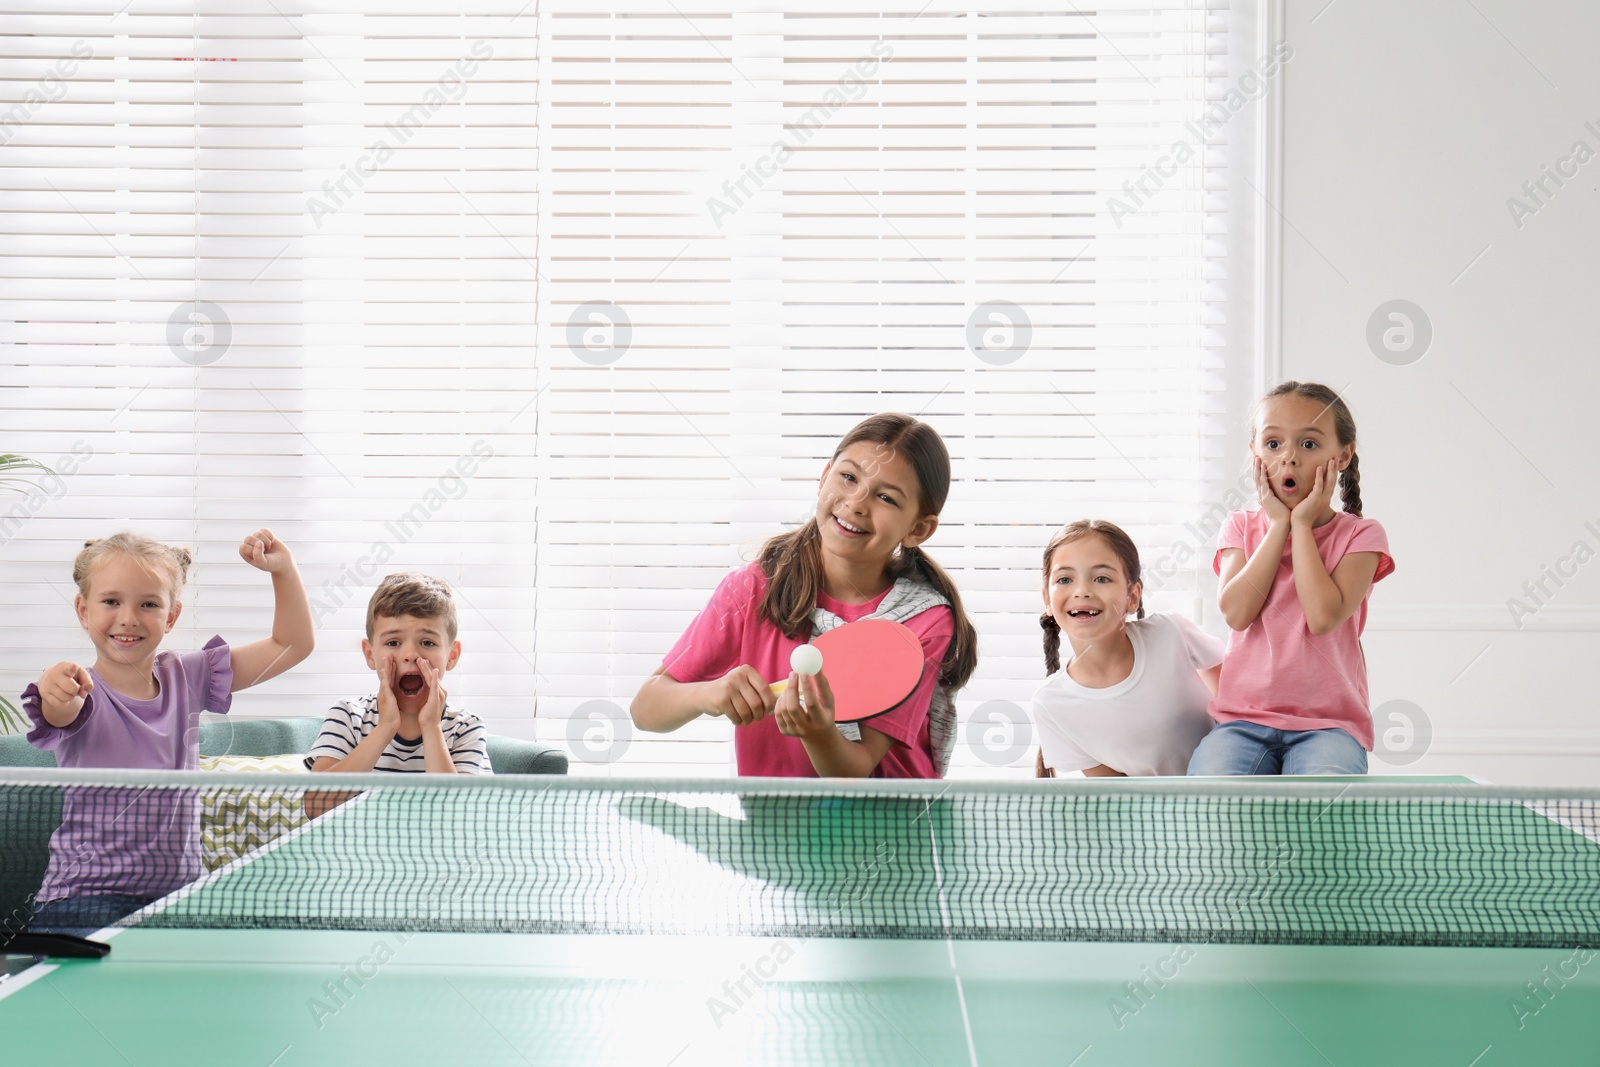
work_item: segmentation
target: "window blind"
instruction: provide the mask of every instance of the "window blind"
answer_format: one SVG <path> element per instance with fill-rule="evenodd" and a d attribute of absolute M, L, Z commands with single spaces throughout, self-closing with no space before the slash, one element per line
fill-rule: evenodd
<path fill-rule="evenodd" d="M 265 5 L 23 2 L 7 4 L 0 43 L 0 223 L 5 233 L 0 285 L 6 451 L 25 453 L 57 468 L 30 497 L 5 497 L 0 569 L 13 608 L 4 619 L 4 688 L 14 695 L 51 662 L 94 655 L 71 613 L 70 561 L 83 540 L 129 527 L 196 552 L 183 616 L 167 647 L 196 648 L 215 632 L 240 643 L 267 635 L 271 620 L 270 580 L 238 559 L 237 542 L 266 525 L 293 548 L 313 598 L 320 644 L 307 664 L 235 699 L 236 714 L 322 714 L 331 699 L 373 688 L 358 648 L 367 595 L 384 572 L 414 567 L 448 579 L 459 591 L 466 658 L 448 685 L 452 697 L 510 733 L 533 731 L 534 447 L 536 260 L 536 20 L 497 0 L 436 6 L 286 0 Z"/>
<path fill-rule="evenodd" d="M 1177 556 L 1220 451 L 1228 135 L 1213 119 L 1231 80 L 1227 6 L 1195 0 L 1070 10 L 1023 3 L 995 13 L 952 4 L 596 3 L 477 0 L 449 8 L 284 1 L 261 9 L 88 1 L 65 14 L 42 2 L 9 5 L 0 63 L 6 442 L 60 470 L 29 496 L 0 499 L 0 569 L 13 598 L 3 683 L 14 693 L 51 661 L 88 651 L 71 615 L 68 564 L 81 539 L 127 526 L 198 550 L 176 648 L 261 636 L 270 622 L 269 583 L 234 554 L 240 536 L 268 524 L 295 549 L 319 618 L 319 650 L 308 664 L 236 702 L 243 714 L 318 714 L 326 700 L 371 686 L 356 649 L 367 592 L 380 574 L 410 566 L 448 578 L 460 591 L 465 658 L 448 688 L 499 732 L 540 737 L 571 749 L 577 773 L 732 773 L 727 724 L 702 721 L 666 738 L 632 734 L 626 704 L 726 571 L 813 510 L 815 480 L 839 435 L 871 412 L 901 409 L 929 420 L 952 450 L 956 480 L 931 552 L 956 578 L 981 635 L 979 674 L 963 694 L 955 776 L 1025 773 L 1031 756 L 1024 714 L 1038 678 L 1039 553 L 1055 525 L 1092 514 L 1124 524 L 1164 572 L 1149 606 L 1191 611 L 1204 559 Z"/>

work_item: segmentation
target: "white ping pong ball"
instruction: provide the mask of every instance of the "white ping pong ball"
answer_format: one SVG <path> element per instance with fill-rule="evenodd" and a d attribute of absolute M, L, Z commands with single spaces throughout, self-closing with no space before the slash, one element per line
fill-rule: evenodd
<path fill-rule="evenodd" d="M 792 669 L 803 675 L 815 675 L 821 671 L 823 666 L 823 658 L 821 652 L 814 645 L 806 644 L 797 647 L 792 651 L 790 659 Z"/>

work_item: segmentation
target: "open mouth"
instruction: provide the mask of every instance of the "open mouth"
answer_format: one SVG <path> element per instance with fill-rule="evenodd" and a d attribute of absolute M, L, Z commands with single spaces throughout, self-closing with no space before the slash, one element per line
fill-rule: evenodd
<path fill-rule="evenodd" d="M 1295 479 L 1291 477 L 1283 480 L 1282 485 L 1284 490 L 1291 493 L 1295 490 L 1297 484 Z"/>
<path fill-rule="evenodd" d="M 1073 609 L 1068 612 L 1069 617 L 1075 619 L 1090 619 L 1100 617 L 1101 611 L 1097 609 Z"/>
<path fill-rule="evenodd" d="M 407 673 L 400 678 L 397 686 L 398 690 L 402 695 L 410 697 L 419 695 L 422 691 L 425 684 L 421 673 Z"/>
<path fill-rule="evenodd" d="M 838 528 L 850 536 L 863 536 L 869 533 L 869 531 L 853 525 L 835 516 L 833 520 Z"/>

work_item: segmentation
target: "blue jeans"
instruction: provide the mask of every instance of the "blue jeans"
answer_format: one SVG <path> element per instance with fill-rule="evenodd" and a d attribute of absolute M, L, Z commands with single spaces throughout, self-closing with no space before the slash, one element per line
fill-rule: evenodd
<path fill-rule="evenodd" d="M 1360 775 L 1367 773 L 1367 752 L 1347 731 L 1336 728 L 1301 731 L 1284 731 L 1241 720 L 1218 724 L 1202 741 L 1191 757 L 1187 773 L 1192 776 L 1265 775 Z"/>
<path fill-rule="evenodd" d="M 153 902 L 155 898 L 118 894 L 99 895 L 65 898 L 36 904 L 27 930 L 32 933 L 57 933 L 89 937 Z"/>

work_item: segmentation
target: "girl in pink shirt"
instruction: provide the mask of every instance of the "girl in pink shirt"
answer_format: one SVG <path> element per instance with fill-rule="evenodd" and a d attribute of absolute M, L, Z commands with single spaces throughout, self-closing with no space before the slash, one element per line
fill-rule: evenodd
<path fill-rule="evenodd" d="M 1223 528 L 1213 565 L 1220 577 L 1219 605 L 1231 631 L 1217 693 L 1208 710 L 1218 724 L 1194 752 L 1187 773 L 1194 775 L 1311 774 L 1364 774 L 1374 739 L 1365 664 L 1359 644 L 1372 585 L 1395 569 L 1382 526 L 1362 517 L 1354 420 L 1344 402 L 1326 385 L 1285 381 L 1261 399 L 1252 433 L 1253 468 L 1261 509 L 1233 513 Z M 1330 507 L 1336 485 L 1341 487 L 1342 512 Z"/>
<path fill-rule="evenodd" d="M 976 666 L 976 635 L 951 578 L 919 547 L 934 534 L 950 483 L 950 457 L 936 431 L 905 414 L 881 414 L 863 421 L 842 439 L 819 479 L 815 515 L 796 531 L 768 539 L 755 562 L 728 575 L 633 700 L 630 714 L 640 730 L 668 733 L 703 715 L 722 716 L 735 724 L 735 752 L 741 776 L 940 777 L 954 736 L 953 691 L 964 685 Z M 859 725 L 835 723 L 833 696 L 824 672 L 804 679 L 805 701 L 800 700 L 801 679 L 789 669 L 790 652 L 820 629 L 870 616 L 900 620 L 919 636 L 928 667 L 916 692 L 893 710 Z M 772 694 L 768 682 L 787 677 L 790 684 L 781 695 Z"/>

